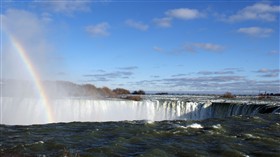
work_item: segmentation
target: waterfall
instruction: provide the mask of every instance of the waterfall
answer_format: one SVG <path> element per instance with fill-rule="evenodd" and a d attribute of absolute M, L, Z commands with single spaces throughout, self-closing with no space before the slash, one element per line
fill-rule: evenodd
<path fill-rule="evenodd" d="M 114 100 L 99 100 L 77 99 L 59 99 L 51 100 L 49 106 L 51 113 L 45 113 L 47 112 L 43 106 L 41 99 L 29 98 L 17 98 L 6 97 L 2 98 L 1 115 L 1 123 L 15 125 L 43 124 L 48 123 L 47 119 L 47 115 L 51 115 L 55 122 L 69 122 L 78 121 L 87 122 L 85 121 L 94 122 L 134 120 L 149 120 L 153 121 L 172 120 L 200 120 L 210 118 L 222 118 L 235 115 L 254 115 L 260 113 L 280 113 L 280 106 L 261 104 L 249 104 L 221 103 L 208 101 L 204 102 L 193 102 L 185 100 L 176 100 L 169 99 L 167 100 L 161 99 L 137 101 L 123 100 L 118 99 Z"/>

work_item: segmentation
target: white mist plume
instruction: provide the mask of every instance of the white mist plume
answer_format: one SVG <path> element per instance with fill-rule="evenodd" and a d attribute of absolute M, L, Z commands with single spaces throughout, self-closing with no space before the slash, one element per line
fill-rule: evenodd
<path fill-rule="evenodd" d="M 32 63 L 32 64 L 38 72 L 41 77 L 48 69 L 48 56 L 51 52 L 51 48 L 50 44 L 46 41 L 46 23 L 44 20 L 32 13 L 27 11 L 14 9 L 8 9 L 5 13 L 1 15 L 3 24 L 4 36 L 5 41 L 3 44 L 3 78 L 21 79 L 25 79 L 30 80 L 30 77 L 26 68 L 26 66 L 19 55 L 17 51 L 18 51 L 12 43 L 18 42 L 22 47 Z"/>

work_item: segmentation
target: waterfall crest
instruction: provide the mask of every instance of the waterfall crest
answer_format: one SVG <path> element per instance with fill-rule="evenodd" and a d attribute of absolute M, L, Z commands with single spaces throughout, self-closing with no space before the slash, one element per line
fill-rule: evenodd
<path fill-rule="evenodd" d="M 208 101 L 204 102 L 192 102 L 184 100 L 165 100 L 161 99 L 155 100 L 131 101 L 127 100 L 98 100 L 76 99 L 56 99 L 51 101 L 50 102 L 51 114 L 56 122 L 90 121 L 91 122 L 117 121 L 132 120 L 149 120 L 153 121 L 172 120 L 200 120 L 210 118 L 222 118 L 235 115 L 254 115 L 260 113 L 280 113 L 280 106 L 263 104 L 240 104 L 230 103 L 212 102 Z M 1 123 L 15 125 L 43 124 L 47 123 L 46 118 L 46 114 L 48 114 L 41 105 L 42 101 L 34 98 L 9 98 L 7 97 L 2 99 L 1 116 Z"/>

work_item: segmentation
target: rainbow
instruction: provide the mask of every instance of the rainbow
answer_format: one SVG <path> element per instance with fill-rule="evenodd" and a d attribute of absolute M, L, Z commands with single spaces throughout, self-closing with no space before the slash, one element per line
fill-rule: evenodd
<path fill-rule="evenodd" d="M 15 38 L 11 35 L 9 36 L 12 44 L 16 51 L 17 52 L 24 63 L 30 75 L 33 80 L 35 85 L 38 92 L 44 108 L 46 112 L 46 123 L 53 123 L 54 121 L 54 117 L 52 113 L 52 109 L 47 95 L 44 89 L 44 87 L 41 81 L 40 75 L 39 74 L 36 70 L 31 61 L 26 51 L 20 42 Z"/>

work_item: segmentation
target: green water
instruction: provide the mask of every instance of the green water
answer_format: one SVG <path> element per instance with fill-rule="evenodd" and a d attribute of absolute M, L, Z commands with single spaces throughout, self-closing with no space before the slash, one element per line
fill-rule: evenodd
<path fill-rule="evenodd" d="M 280 156 L 280 114 L 258 114 L 254 116 L 238 116 L 223 118 L 208 119 L 199 121 L 185 121 L 181 120 L 153 122 L 147 121 L 132 121 L 110 122 L 83 122 L 61 123 L 40 125 L 18 126 L 0 125 L 1 132 L 0 147 L 1 156 L 23 156 L 27 157 L 32 156 L 44 157 L 51 156 L 126 156 L 158 156 L 162 157 L 167 156 L 260 156 Z"/>

